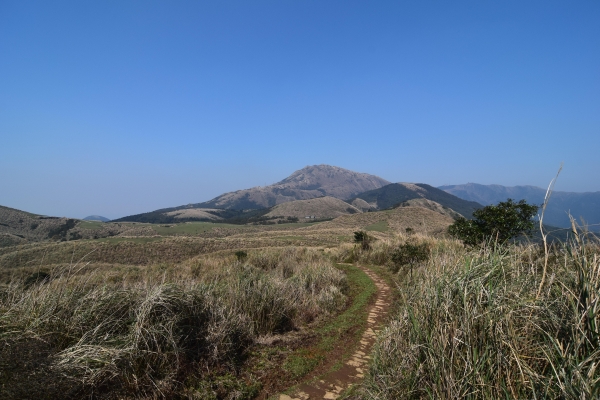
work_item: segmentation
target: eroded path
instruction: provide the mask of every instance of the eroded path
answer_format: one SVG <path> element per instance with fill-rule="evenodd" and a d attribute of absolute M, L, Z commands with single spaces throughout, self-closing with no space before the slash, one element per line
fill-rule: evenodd
<path fill-rule="evenodd" d="M 350 359 L 345 361 L 342 368 L 324 375 L 316 379 L 300 385 L 290 394 L 279 394 L 279 400 L 335 399 L 353 384 L 360 382 L 363 378 L 370 358 L 370 354 L 377 335 L 389 311 L 391 299 L 391 290 L 387 283 L 368 268 L 357 266 L 372 279 L 377 288 L 376 302 L 370 307 L 367 322 L 367 327 Z"/>

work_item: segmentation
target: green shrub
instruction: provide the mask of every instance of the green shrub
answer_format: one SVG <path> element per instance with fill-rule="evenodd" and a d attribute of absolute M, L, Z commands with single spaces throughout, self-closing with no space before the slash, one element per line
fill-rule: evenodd
<path fill-rule="evenodd" d="M 360 244 L 362 249 L 366 251 L 370 250 L 371 246 L 370 243 L 372 239 L 371 238 L 366 232 L 361 230 L 362 231 L 358 231 L 354 232 L 354 242 Z"/>
<path fill-rule="evenodd" d="M 538 206 L 527 204 L 524 199 L 516 203 L 510 198 L 505 202 L 500 202 L 496 205 L 487 206 L 477 210 L 473 213 L 474 219 L 469 221 L 461 217 L 453 223 L 448 229 L 448 234 L 461 240 L 467 245 L 474 246 L 482 243 L 488 240 L 494 240 L 500 243 L 503 243 L 517 236 L 528 233 L 533 229 L 534 223 L 532 219 L 538 210 Z"/>
<path fill-rule="evenodd" d="M 430 255 L 430 251 L 429 247 L 426 243 L 418 244 L 404 243 L 406 244 L 399 245 L 393 252 L 391 258 L 393 263 L 392 272 L 397 272 L 403 266 L 409 265 L 412 277 L 412 271 L 415 266 L 420 263 L 428 260 Z"/>

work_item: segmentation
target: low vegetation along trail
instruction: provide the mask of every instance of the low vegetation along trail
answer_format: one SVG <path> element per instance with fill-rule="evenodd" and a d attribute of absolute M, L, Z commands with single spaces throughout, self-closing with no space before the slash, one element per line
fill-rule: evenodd
<path fill-rule="evenodd" d="M 298 386 L 289 394 L 279 394 L 279 400 L 333 399 L 337 398 L 352 385 L 362 380 L 364 376 L 376 336 L 389 312 L 391 297 L 391 290 L 387 283 L 368 268 L 357 266 L 365 272 L 375 284 L 377 288 L 376 300 L 369 310 L 366 328 L 351 358 L 345 362 L 341 368 Z M 331 363 L 336 360 L 327 360 Z"/>

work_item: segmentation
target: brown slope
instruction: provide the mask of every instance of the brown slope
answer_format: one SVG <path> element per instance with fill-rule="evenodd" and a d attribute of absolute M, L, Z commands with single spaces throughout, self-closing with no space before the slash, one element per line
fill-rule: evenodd
<path fill-rule="evenodd" d="M 210 212 L 215 209 L 190 208 L 192 209 L 182 209 L 163 213 L 167 216 L 171 216 L 175 218 L 175 220 L 188 220 L 193 219 L 213 221 L 218 221 L 223 219 L 223 218 Z"/>
<path fill-rule="evenodd" d="M 276 206 L 265 216 L 270 217 L 295 217 L 301 219 L 305 219 L 308 215 L 316 219 L 333 218 L 343 215 L 362 213 L 359 209 L 337 198 L 327 196 L 305 200 L 300 200 L 283 203 Z"/>
<path fill-rule="evenodd" d="M 0 243 L 6 246 L 28 241 L 38 241 L 52 238 L 55 239 L 60 239 L 66 236 L 67 232 L 75 226 L 77 221 L 73 219 L 42 216 L 7 207 L 0 206 L 0 234 L 1 238 Z"/>
<path fill-rule="evenodd" d="M 379 188 L 390 183 L 376 176 L 364 173 L 359 173 L 338 167 L 326 165 L 317 165 L 309 166 L 295 172 L 280 182 L 264 187 L 256 187 L 224 194 L 198 206 L 233 209 L 257 209 L 271 207 L 283 203 L 296 200 L 303 200 L 325 196 L 329 196 L 341 199 L 346 199 L 363 192 Z"/>
<path fill-rule="evenodd" d="M 399 204 L 398 207 L 421 207 L 429 209 L 440 213 L 448 216 L 454 219 L 464 218 L 461 214 L 457 212 L 434 201 L 423 198 L 409 200 Z"/>
<path fill-rule="evenodd" d="M 358 214 L 341 216 L 331 221 L 323 222 L 311 227 L 303 228 L 299 228 L 302 230 L 319 230 L 323 231 L 334 230 L 344 231 L 349 233 L 359 230 L 388 230 L 392 232 L 406 232 L 406 228 L 410 228 L 415 233 L 420 233 L 434 235 L 443 234 L 454 221 L 454 219 L 438 212 L 421 207 L 400 207 L 395 209 L 375 212 L 369 212 Z"/>

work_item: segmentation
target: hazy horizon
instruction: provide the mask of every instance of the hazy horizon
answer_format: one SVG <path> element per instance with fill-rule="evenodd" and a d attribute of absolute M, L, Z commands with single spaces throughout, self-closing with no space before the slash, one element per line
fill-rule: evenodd
<path fill-rule="evenodd" d="M 94 214 L 114 218 L 163 208 L 207 201 L 225 192 L 272 184 L 308 165 L 326 164 L 375 175 L 392 182 L 417 182 L 437 186 L 470 183 L 546 187 L 563 161 L 564 169 L 556 185 L 557 191 L 599 192 L 600 104 L 600 2 L 529 2 L 480 3 L 394 2 L 188 2 L 168 3 L 135 1 L 94 3 L 33 1 L 0 3 L 0 133 L 0 205 L 40 214 L 81 218 Z"/>

